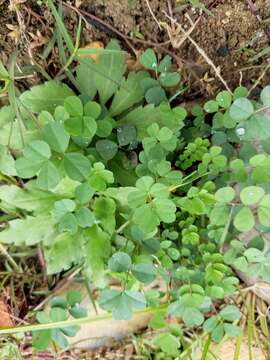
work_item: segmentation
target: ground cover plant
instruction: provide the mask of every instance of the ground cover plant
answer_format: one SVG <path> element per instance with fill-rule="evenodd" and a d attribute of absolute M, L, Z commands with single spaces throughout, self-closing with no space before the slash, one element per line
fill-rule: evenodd
<path fill-rule="evenodd" d="M 8 91 L 10 104 L 0 109 L 0 168 L 3 184 L 0 188 L 0 195 L 3 226 L 0 235 L 0 242 L 6 258 L 5 267 L 19 273 L 22 269 L 7 252 L 22 252 L 29 249 L 44 256 L 46 276 L 60 276 L 77 268 L 90 289 L 99 289 L 98 304 L 116 319 L 130 319 L 134 312 L 152 311 L 151 329 L 165 329 L 153 339 L 153 343 L 166 358 L 176 358 L 184 349 L 183 330 L 198 328 L 209 338 L 204 350 L 205 359 L 211 341 L 220 342 L 226 336 L 239 337 L 243 331 L 237 324 L 242 314 L 229 298 L 240 290 L 238 271 L 270 282 L 270 255 L 265 237 L 270 227 L 270 202 L 269 181 L 270 173 L 269 122 L 270 86 L 263 88 L 258 99 L 250 99 L 247 88 L 240 86 L 233 91 L 220 91 L 216 97 L 202 105 L 196 103 L 190 112 L 175 103 L 175 94 L 184 91 L 180 76 L 172 67 L 172 59 L 168 56 L 159 59 L 152 49 L 148 49 L 140 55 L 141 71 L 127 73 L 124 53 L 116 40 L 112 40 L 105 49 L 97 52 L 95 59 L 84 56 L 92 53 L 90 49 L 79 49 L 78 40 L 75 46 L 69 37 L 53 4 L 49 2 L 70 54 L 64 66 L 70 83 L 51 80 L 17 95 L 14 80 L 14 64 L 7 70 L 1 65 L 0 75 L 4 85 L 2 91 Z M 75 335 L 79 324 L 84 322 L 87 314 L 80 305 L 81 299 L 79 292 L 69 292 L 66 299 L 57 297 L 51 300 L 49 313 L 41 311 L 34 314 L 39 325 L 16 329 L 0 330 L 0 335 L 20 331 L 33 331 L 33 346 L 40 351 L 54 344 L 63 348 L 68 345 L 66 337 Z M 149 289 L 148 285 L 161 278 L 167 290 Z M 118 279 L 120 286 L 117 290 L 110 285 L 110 278 Z M 252 239 L 243 242 L 243 235 L 252 233 Z M 75 59 L 74 71 L 68 69 Z M 170 318 L 180 320 L 171 325 Z M 215 306 L 225 299 L 227 304 Z"/>

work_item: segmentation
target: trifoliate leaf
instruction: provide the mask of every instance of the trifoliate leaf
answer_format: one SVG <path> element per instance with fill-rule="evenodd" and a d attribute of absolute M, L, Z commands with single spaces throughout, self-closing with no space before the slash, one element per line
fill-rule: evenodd
<path fill-rule="evenodd" d="M 91 170 L 91 165 L 89 160 L 83 155 L 79 153 L 68 153 L 64 155 L 64 168 L 67 174 L 70 178 L 74 180 L 81 181 L 85 180 L 89 175 Z"/>
<path fill-rule="evenodd" d="M 238 231 L 243 232 L 249 231 L 250 230 L 254 227 L 255 223 L 254 217 L 250 208 L 246 207 L 242 207 L 235 217 L 234 220 L 234 225 Z"/>
<path fill-rule="evenodd" d="M 157 59 L 155 53 L 152 49 L 151 50 L 150 48 L 143 52 L 143 53 L 140 57 L 140 61 L 141 65 L 143 65 L 146 69 L 153 70 L 157 69 L 158 64 L 157 63 Z"/>
<path fill-rule="evenodd" d="M 82 297 L 80 292 L 75 290 L 70 290 L 69 292 L 68 290 L 67 297 L 67 301 L 70 306 L 73 306 L 77 304 L 80 304 L 82 300 Z"/>
<path fill-rule="evenodd" d="M 114 142 L 106 139 L 107 140 L 101 140 L 97 141 L 96 145 L 96 149 L 99 154 L 103 159 L 107 161 L 112 159 L 117 153 L 118 149 L 118 145 Z"/>
<path fill-rule="evenodd" d="M 143 283 L 150 283 L 155 279 L 157 274 L 157 270 L 154 265 L 153 265 L 149 263 L 139 263 L 141 264 L 137 264 L 132 267 L 132 272 L 136 279 Z"/>
<path fill-rule="evenodd" d="M 51 149 L 59 153 L 64 153 L 66 150 L 68 146 L 69 142 L 69 136 L 66 132 L 63 125 L 57 122 L 51 122 L 47 124 L 46 124 L 43 130 L 44 138 L 45 140 L 49 145 Z"/>
<path fill-rule="evenodd" d="M 219 107 L 219 105 L 217 101 L 211 100 L 207 102 L 206 102 L 204 106 L 204 110 L 209 113 L 214 113 L 218 111 Z"/>
<path fill-rule="evenodd" d="M 68 213 L 61 217 L 61 218 L 58 225 L 58 229 L 60 233 L 65 232 L 71 232 L 69 233 L 74 234 L 77 232 L 78 228 L 78 223 L 76 218 L 74 214 L 70 213 Z"/>
<path fill-rule="evenodd" d="M 117 129 L 117 136 L 118 142 L 120 146 L 125 146 L 135 141 L 136 141 L 136 136 L 137 134 L 136 129 L 134 126 L 130 125 L 124 125 L 118 128 Z"/>
<path fill-rule="evenodd" d="M 216 97 L 216 100 L 218 103 L 220 107 L 227 109 L 230 107 L 232 101 L 232 97 L 229 91 L 220 91 Z"/>
<path fill-rule="evenodd" d="M 232 305 L 228 305 L 220 311 L 219 315 L 226 321 L 234 321 L 239 319 L 241 315 L 240 311 L 239 310 L 236 306 Z"/>
<path fill-rule="evenodd" d="M 60 179 L 59 173 L 56 167 L 51 161 L 48 161 L 42 166 L 37 178 L 37 186 L 42 189 L 45 190 L 49 190 L 54 189 L 57 185 L 59 183 Z"/>
<path fill-rule="evenodd" d="M 224 329 L 226 334 L 232 337 L 237 337 L 241 335 L 242 333 L 242 331 L 240 327 L 232 324 L 225 323 L 224 325 Z"/>
<path fill-rule="evenodd" d="M 81 117 L 83 114 L 83 105 L 79 97 L 75 96 L 70 96 L 65 99 L 64 104 L 65 109 L 69 114 L 70 116 L 75 117 Z"/>
<path fill-rule="evenodd" d="M 149 104 L 159 105 L 161 102 L 166 100 L 167 99 L 165 91 L 160 86 L 156 86 L 147 90 L 147 91 L 145 95 L 146 102 Z"/>
<path fill-rule="evenodd" d="M 247 186 L 249 187 L 245 187 L 240 193 L 240 198 L 243 204 L 246 205 L 252 205 L 256 204 L 261 200 L 265 193 L 263 188 L 262 188 L 258 186 Z"/>
<path fill-rule="evenodd" d="M 83 228 L 89 227 L 93 226 L 96 220 L 94 214 L 88 208 L 84 207 L 82 207 L 75 212 L 75 214 L 77 221 L 78 225 Z"/>
<path fill-rule="evenodd" d="M 84 106 L 84 113 L 85 115 L 94 119 L 98 119 L 101 113 L 101 107 L 98 103 L 93 101 L 88 101 Z"/>
<path fill-rule="evenodd" d="M 122 291 L 111 289 L 106 289 L 101 292 L 99 302 L 100 306 L 104 309 L 108 311 L 112 311 L 113 318 L 117 320 L 126 320 L 131 319 L 132 315 L 132 310 L 141 309 L 145 308 L 146 302 L 144 295 L 142 293 L 135 291 L 127 291 L 129 290 Z"/>
<path fill-rule="evenodd" d="M 180 76 L 178 72 L 173 72 L 165 73 L 164 72 L 160 74 L 159 80 L 162 86 L 167 87 L 172 87 L 177 86 L 177 85 L 180 81 Z"/>
<path fill-rule="evenodd" d="M 269 85 L 265 87 L 262 91 L 260 95 L 261 100 L 264 106 L 270 106 L 270 87 Z"/>
<path fill-rule="evenodd" d="M 238 122 L 246 120 L 253 114 L 254 110 L 254 108 L 252 102 L 245 98 L 237 98 L 233 103 L 230 108 L 230 112 L 229 112 L 232 119 L 236 120 Z"/>
<path fill-rule="evenodd" d="M 75 197 L 77 201 L 81 204 L 86 204 L 90 201 L 93 196 L 95 192 L 87 183 L 83 183 L 79 185 L 78 185 L 75 190 Z"/>
<path fill-rule="evenodd" d="M 113 272 L 125 272 L 129 270 L 131 266 L 132 261 L 129 255 L 123 252 L 116 252 L 109 260 L 108 265 L 109 269 Z"/>
<path fill-rule="evenodd" d="M 153 340 L 153 344 L 157 346 L 158 348 L 162 350 L 162 352 L 168 355 L 169 356 L 177 357 L 179 353 L 180 342 L 179 339 L 175 336 L 169 333 L 163 333 L 156 335 Z"/>
<path fill-rule="evenodd" d="M 49 146 L 46 142 L 39 140 L 34 140 L 36 141 L 31 141 L 24 149 L 23 153 L 24 157 L 36 164 L 38 163 L 42 164 L 45 161 L 49 159 L 51 155 L 51 151 Z"/>
<path fill-rule="evenodd" d="M 215 196 L 216 200 L 222 203 L 230 203 L 235 197 L 235 190 L 231 187 L 227 186 L 229 187 L 224 187 L 219 189 L 215 194 Z"/>

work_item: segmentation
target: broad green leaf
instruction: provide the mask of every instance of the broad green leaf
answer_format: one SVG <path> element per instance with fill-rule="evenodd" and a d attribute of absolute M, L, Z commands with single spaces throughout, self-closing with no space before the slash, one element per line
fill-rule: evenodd
<path fill-rule="evenodd" d="M 137 134 L 136 129 L 134 126 L 130 125 L 124 125 L 122 126 L 117 128 L 117 136 L 118 142 L 120 146 L 125 146 L 136 141 Z"/>
<path fill-rule="evenodd" d="M 248 95 L 248 89 L 246 87 L 240 86 L 236 88 L 233 93 L 233 99 L 235 100 L 239 98 L 247 97 Z"/>
<path fill-rule="evenodd" d="M 43 164 L 37 178 L 37 186 L 40 188 L 44 190 L 48 190 L 52 189 L 56 187 L 60 180 L 59 172 L 58 171 L 56 167 L 51 161 L 47 161 L 44 165 Z"/>
<path fill-rule="evenodd" d="M 178 338 L 173 335 L 169 333 L 163 333 L 156 335 L 153 340 L 153 344 L 155 345 L 162 350 L 162 352 L 170 356 L 176 357 L 179 353 L 180 342 Z"/>
<path fill-rule="evenodd" d="M 131 108 L 135 104 L 143 100 L 144 96 L 143 90 L 139 82 L 146 76 L 143 72 L 136 73 L 130 72 L 127 79 L 123 81 L 119 90 L 115 93 L 109 112 L 111 116 L 119 115 L 124 111 Z"/>
<path fill-rule="evenodd" d="M 143 53 L 140 57 L 140 61 L 141 65 L 143 65 L 146 69 L 153 70 L 157 69 L 158 64 L 157 63 L 157 59 L 155 53 L 152 49 L 151 50 L 150 48 L 143 52 Z"/>
<path fill-rule="evenodd" d="M 114 232 L 116 223 L 115 220 L 115 216 L 116 206 L 114 200 L 106 197 L 100 197 L 95 200 L 94 207 L 94 211 L 96 219 L 101 222 L 100 223 L 104 230 L 111 234 Z"/>
<path fill-rule="evenodd" d="M 136 279 L 143 283 L 147 283 L 146 284 L 150 283 L 155 279 L 157 274 L 157 270 L 154 265 L 153 265 L 149 263 L 138 263 L 140 264 L 135 264 L 132 268 L 132 272 Z"/>
<path fill-rule="evenodd" d="M 98 140 L 96 144 L 96 149 L 100 156 L 105 160 L 111 160 L 116 154 L 118 150 L 118 146 L 115 142 L 105 139 L 107 140 Z"/>
<path fill-rule="evenodd" d="M 60 220 L 58 225 L 58 229 L 60 233 L 64 232 L 68 232 L 74 235 L 78 230 L 78 223 L 76 218 L 74 214 L 70 213 L 66 213 Z"/>
<path fill-rule="evenodd" d="M 101 104 L 105 104 L 113 94 L 114 94 L 121 83 L 122 77 L 124 73 L 125 69 L 124 56 L 117 41 L 113 40 L 107 45 L 106 49 L 113 50 L 119 50 L 119 52 L 109 53 L 104 52 L 98 56 L 97 63 L 95 67 L 96 71 L 94 76 L 96 88 L 97 88 Z"/>
<path fill-rule="evenodd" d="M 75 190 L 75 196 L 77 201 L 81 204 L 86 204 L 90 201 L 93 196 L 95 192 L 91 187 L 91 186 L 86 183 L 81 183 L 83 184 L 78 185 Z"/>
<path fill-rule="evenodd" d="M 255 223 L 254 217 L 250 208 L 246 207 L 242 207 L 235 217 L 234 220 L 234 225 L 238 231 L 243 232 L 249 231 L 254 227 Z"/>
<path fill-rule="evenodd" d="M 87 316 L 87 311 L 86 309 L 82 307 L 77 304 L 70 309 L 70 313 L 73 317 L 77 319 L 79 318 L 83 318 Z"/>
<path fill-rule="evenodd" d="M 56 107 L 64 104 L 64 100 L 69 96 L 71 96 L 75 93 L 66 85 L 62 83 L 54 81 L 50 81 L 41 85 L 37 85 L 32 87 L 30 91 L 26 91 L 20 96 L 20 100 L 24 106 L 32 112 L 36 113 L 40 113 L 42 111 L 47 111 L 53 114 Z"/>
<path fill-rule="evenodd" d="M 40 330 L 42 331 L 37 331 L 33 332 L 33 340 L 32 338 L 33 343 L 33 347 L 39 351 L 47 350 L 51 341 L 52 341 L 52 330 Z"/>
<path fill-rule="evenodd" d="M 35 163 L 28 159 L 24 157 L 20 157 L 22 158 L 17 159 L 15 163 L 15 168 L 18 176 L 19 176 L 22 178 L 29 179 L 33 177 L 37 174 L 40 169 L 42 165 L 42 163 Z"/>
<path fill-rule="evenodd" d="M 21 151 L 24 147 L 26 143 L 27 145 L 30 141 L 35 140 L 40 138 L 40 131 L 36 129 L 34 130 L 30 130 L 26 128 L 25 127 L 20 120 L 15 119 L 15 120 L 11 122 L 6 124 L 2 127 L 0 129 L 0 144 L 9 147 L 9 149 L 13 150 L 17 150 Z M 24 142 L 22 142 L 22 137 L 23 135 Z"/>
<path fill-rule="evenodd" d="M 85 269 L 89 280 L 93 281 L 95 285 L 101 286 L 105 286 L 104 275 L 104 264 L 105 260 L 109 257 L 111 249 L 110 238 L 107 233 L 103 231 L 96 225 L 92 226 L 92 227 L 85 230 L 85 237 L 86 241 L 85 248 Z"/>
<path fill-rule="evenodd" d="M 80 304 L 82 300 L 82 296 L 80 292 L 81 291 L 71 290 L 69 292 L 68 290 L 67 297 L 67 301 L 70 306 L 75 306 L 76 304 Z"/>
<path fill-rule="evenodd" d="M 33 162 L 34 163 L 41 163 L 49 159 L 51 155 L 51 151 L 49 145 L 45 142 L 40 140 L 37 140 L 30 142 L 25 148 L 23 152 L 24 157 Z"/>
<path fill-rule="evenodd" d="M 75 117 L 79 117 L 83 116 L 83 105 L 79 97 L 75 96 L 69 96 L 71 97 L 67 97 L 64 102 L 64 106 L 65 110 L 69 113 L 70 116 Z"/>
<path fill-rule="evenodd" d="M 172 200 L 160 198 L 154 201 L 154 206 L 157 214 L 160 220 L 166 223 L 171 223 L 175 220 L 176 216 L 175 215 L 176 211 L 176 207 Z"/>
<path fill-rule="evenodd" d="M 260 95 L 261 100 L 264 106 L 270 106 L 270 87 L 269 85 L 265 87 L 262 91 Z"/>
<path fill-rule="evenodd" d="M 237 337 L 241 335 L 242 335 L 242 331 L 240 327 L 232 324 L 225 323 L 224 325 L 224 329 L 226 334 L 232 337 Z"/>
<path fill-rule="evenodd" d="M 50 311 L 50 317 L 53 322 L 63 321 L 67 320 L 68 316 L 67 311 L 63 309 L 60 307 L 53 307 Z"/>
<path fill-rule="evenodd" d="M 270 196 L 268 193 L 262 200 L 259 205 L 258 210 L 258 218 L 260 223 L 265 226 L 270 227 Z"/>
<path fill-rule="evenodd" d="M 204 110 L 209 113 L 214 113 L 218 111 L 219 107 L 219 105 L 217 101 L 211 100 L 207 102 L 206 102 L 204 106 Z"/>
<path fill-rule="evenodd" d="M 34 211 L 35 214 L 42 213 L 46 213 L 51 210 L 55 201 L 61 197 L 59 195 L 46 191 L 44 191 L 36 187 L 34 183 L 30 181 L 26 184 L 24 188 L 19 187 L 14 185 L 0 185 L 0 200 L 8 206 L 8 207 L 22 209 L 30 212 Z"/>
<path fill-rule="evenodd" d="M 84 207 L 82 207 L 75 212 L 75 214 L 77 221 L 78 225 L 83 228 L 90 227 L 94 225 L 96 220 L 94 214 L 88 208 Z"/>
<path fill-rule="evenodd" d="M 219 322 L 219 320 L 218 316 L 212 316 L 206 320 L 203 325 L 203 330 L 209 333 L 210 333 L 215 329 Z"/>
<path fill-rule="evenodd" d="M 252 102 L 245 98 L 237 98 L 233 103 L 230 108 L 230 117 L 238 122 L 246 120 L 253 114 L 254 110 L 254 108 Z"/>
<path fill-rule="evenodd" d="M 247 259 L 249 263 L 260 263 L 265 261 L 265 258 L 262 252 L 259 250 L 255 248 L 247 248 L 249 249 L 245 250 L 244 255 Z"/>
<path fill-rule="evenodd" d="M 45 247 L 44 252 L 45 257 L 47 265 L 47 274 L 55 274 L 68 269 L 73 265 L 77 265 L 82 263 L 84 258 L 87 255 L 82 251 L 83 247 L 83 237 L 79 232 L 75 237 L 69 232 L 64 232 L 55 237 L 53 242 L 51 243 L 49 247 Z"/>
<path fill-rule="evenodd" d="M 230 107 L 232 101 L 232 97 L 229 91 L 220 91 L 216 97 L 216 100 L 218 103 L 220 107 L 227 109 Z"/>
<path fill-rule="evenodd" d="M 178 72 L 171 72 L 167 73 L 161 73 L 159 80 L 162 86 L 167 87 L 174 87 L 178 85 L 180 81 L 180 76 Z"/>
<path fill-rule="evenodd" d="M 170 69 L 172 65 L 172 58 L 170 56 L 166 55 L 160 62 L 158 66 L 158 70 L 160 73 L 163 72 L 168 72 Z"/>
<path fill-rule="evenodd" d="M 226 321 L 234 321 L 239 319 L 241 315 L 240 311 L 239 310 L 236 306 L 232 305 L 228 305 L 220 311 L 219 315 Z"/>
<path fill-rule="evenodd" d="M 214 342 L 219 343 L 221 342 L 224 336 L 224 326 L 222 323 L 218 325 L 214 330 L 211 335 L 211 337 Z"/>
<path fill-rule="evenodd" d="M 146 304 L 146 301 L 143 294 L 139 292 L 135 291 L 131 291 L 127 290 L 122 292 L 117 290 L 110 289 L 106 289 L 101 292 L 99 302 L 100 306 L 104 309 L 108 311 L 112 311 L 113 318 L 117 320 L 128 320 L 132 318 L 132 310 L 141 309 L 145 308 Z"/>
<path fill-rule="evenodd" d="M 84 107 L 84 111 L 85 115 L 94 118 L 92 119 L 97 119 L 100 115 L 102 110 L 100 105 L 96 102 L 94 101 L 90 101 L 86 103 Z"/>
<path fill-rule="evenodd" d="M 235 190 L 231 187 L 227 186 L 229 187 L 224 187 L 219 189 L 215 194 L 215 196 L 216 200 L 222 203 L 230 203 L 235 197 Z"/>
<path fill-rule="evenodd" d="M 28 216 L 23 219 L 18 219 L 9 221 L 9 226 L 5 229 L 0 232 L 0 242 L 9 244 L 13 244 L 17 246 L 21 246 L 23 245 L 30 246 L 34 245 L 38 243 L 49 241 L 53 236 L 54 228 L 53 228 L 51 220 L 49 216 L 40 216 L 36 217 Z"/>
<path fill-rule="evenodd" d="M 131 266 L 132 262 L 130 256 L 127 254 L 123 252 L 116 252 L 109 260 L 108 265 L 109 269 L 113 272 L 125 272 L 129 270 Z"/>
<path fill-rule="evenodd" d="M 66 150 L 68 146 L 69 142 L 69 136 L 65 130 L 63 125 L 57 122 L 52 123 L 51 121 L 50 123 L 46 124 L 43 130 L 44 138 L 45 140 L 49 145 L 51 149 L 59 153 L 64 153 Z"/>
<path fill-rule="evenodd" d="M 159 219 L 154 210 L 152 209 L 150 205 L 146 204 L 134 210 L 133 221 L 140 226 L 147 233 L 154 231 L 159 224 Z"/>
<path fill-rule="evenodd" d="M 112 184 L 114 181 L 114 177 L 112 172 L 106 169 L 105 168 L 104 164 L 100 162 L 98 162 L 94 164 L 88 181 L 92 188 L 97 191 L 102 191 L 106 190 L 107 184 Z"/>
<path fill-rule="evenodd" d="M 227 205 L 223 204 L 217 204 L 213 209 L 210 214 L 210 219 L 211 225 L 215 225 L 219 226 L 224 225 L 227 223 L 229 215 L 229 208 Z"/>
<path fill-rule="evenodd" d="M 54 204 L 54 208 L 52 211 L 52 215 L 55 221 L 58 222 L 59 222 L 64 215 L 75 210 L 76 204 L 73 200 L 69 199 L 61 199 L 63 200 L 56 201 Z"/>
<path fill-rule="evenodd" d="M 155 86 L 147 90 L 145 96 L 146 102 L 149 104 L 159 105 L 162 101 L 166 101 L 167 99 L 165 91 L 159 86 Z"/>
<path fill-rule="evenodd" d="M 79 61 L 79 65 L 76 68 L 76 85 L 83 97 L 88 99 L 91 100 L 94 98 L 97 91 L 94 81 L 89 81 L 89 79 L 94 79 L 95 73 L 95 68 L 94 61 L 90 58 L 84 58 L 83 60 Z"/>
<path fill-rule="evenodd" d="M 247 186 L 249 187 L 245 187 L 240 193 L 240 198 L 243 204 L 248 206 L 256 204 L 261 200 L 265 193 L 263 188 L 256 186 Z"/>
<path fill-rule="evenodd" d="M 9 150 L 4 146 L 2 145 L 0 145 L 0 172 L 4 174 L 9 176 L 13 176 L 17 175 L 15 167 L 15 161 Z"/>
<path fill-rule="evenodd" d="M 85 180 L 89 175 L 91 170 L 91 165 L 89 160 L 83 155 L 79 153 L 68 153 L 64 155 L 64 168 L 67 174 L 70 178 L 74 180 L 81 181 Z"/>
<path fill-rule="evenodd" d="M 183 320 L 188 327 L 199 326 L 203 323 L 204 319 L 204 317 L 202 313 L 196 308 L 190 307 L 192 308 L 189 308 L 185 309 L 182 316 L 183 316 Z"/>
<path fill-rule="evenodd" d="M 269 115 L 265 114 L 262 112 L 258 112 L 251 116 L 245 123 L 244 129 L 244 133 L 242 137 L 243 139 L 248 141 L 253 140 L 264 140 L 269 139 L 270 135 L 270 128 Z"/>

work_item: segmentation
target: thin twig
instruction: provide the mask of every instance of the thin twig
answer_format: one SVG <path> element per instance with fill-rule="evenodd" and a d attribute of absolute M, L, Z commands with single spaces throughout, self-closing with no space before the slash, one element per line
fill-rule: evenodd
<path fill-rule="evenodd" d="M 157 24 L 160 30 L 162 30 L 161 26 L 154 13 L 153 12 L 153 11 L 150 5 L 148 0 L 145 0 L 146 3 L 151 15 L 152 16 L 154 20 Z"/>
<path fill-rule="evenodd" d="M 254 3 L 250 0 L 246 0 L 249 7 L 253 15 L 256 17 L 260 24 L 263 24 L 263 21 L 260 15 L 259 11 Z M 265 25 L 263 29 L 269 41 L 270 41 L 270 30 L 266 28 L 265 29 Z"/>
<path fill-rule="evenodd" d="M 270 67 L 270 61 L 263 70 L 261 74 L 253 85 L 250 89 L 248 93 L 250 95 L 253 90 L 257 87 L 266 74 Z"/>
<path fill-rule="evenodd" d="M 210 66 L 211 66 L 219 80 L 220 80 L 227 90 L 228 91 L 232 94 L 232 92 L 228 85 L 221 75 L 219 70 L 205 52 L 193 39 L 183 28 L 177 21 L 176 19 L 171 19 L 173 20 L 175 24 L 177 24 L 180 30 L 189 40 L 194 46 L 199 53 L 205 60 L 208 64 Z M 169 15 L 165 13 L 166 16 L 171 20 L 170 16 Z"/>

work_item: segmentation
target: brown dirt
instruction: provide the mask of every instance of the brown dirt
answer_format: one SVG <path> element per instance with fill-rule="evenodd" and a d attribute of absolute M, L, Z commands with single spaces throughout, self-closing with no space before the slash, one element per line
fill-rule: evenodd
<path fill-rule="evenodd" d="M 192 37 L 221 71 L 222 75 L 231 88 L 238 86 L 241 78 L 244 85 L 252 85 L 260 75 L 267 57 L 251 63 L 251 58 L 269 45 L 269 40 L 265 34 L 264 27 L 270 27 L 270 23 L 265 21 L 262 25 L 248 7 L 246 0 L 204 0 L 204 2 L 212 12 L 213 16 L 203 13 L 200 21 L 193 32 Z M 41 60 L 40 56 L 45 46 L 42 42 L 48 42 L 53 33 L 53 19 L 44 5 L 40 6 L 34 0 L 26 0 L 18 6 L 18 12 L 12 11 L 9 6 L 9 1 L 0 0 L 0 59 L 7 63 L 11 53 L 18 47 L 20 52 L 19 63 L 25 65 L 31 63 L 31 56 L 46 68 L 52 76 L 56 74 L 60 67 L 57 58 L 57 48 L 53 51 L 47 59 Z M 98 17 L 118 30 L 124 35 L 140 34 L 143 40 L 155 43 L 160 43 L 169 40 L 166 28 L 159 29 L 148 8 L 145 0 L 74 0 L 68 2 Z M 207 97 L 211 96 L 222 86 L 213 71 L 191 43 L 187 40 L 180 48 L 174 48 L 170 45 L 166 45 L 166 50 L 174 52 L 175 56 L 184 60 L 181 70 L 183 78 L 190 87 L 188 94 Z M 105 27 L 93 22 L 82 31 L 82 46 L 94 40 L 100 40 L 106 43 L 110 37 L 116 37 L 115 33 Z M 198 17 L 200 12 L 189 7 L 181 8 L 187 2 L 183 0 L 176 1 L 171 0 L 173 16 L 188 29 L 188 21 L 183 14 L 187 12 L 194 22 Z M 168 0 L 148 0 L 151 8 L 157 19 L 170 24 L 163 12 L 169 13 Z M 66 25 L 72 34 L 76 34 L 77 15 L 71 10 L 64 7 L 63 13 Z M 270 18 L 270 0 L 256 0 L 256 6 L 260 15 L 263 20 Z M 18 26 L 18 14 L 19 12 L 23 25 L 16 45 L 10 25 L 16 30 Z M 133 43 L 137 50 L 142 50 L 146 46 L 136 39 Z M 262 81 L 269 84 L 269 72 Z M 27 80 L 26 85 L 37 80 Z M 176 40 L 182 35 L 176 35 Z M 160 51 L 160 47 L 155 48 Z M 123 47 L 125 42 L 122 40 Z"/>

